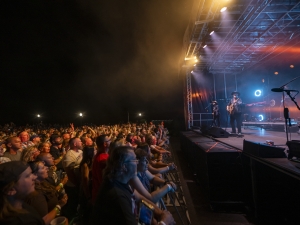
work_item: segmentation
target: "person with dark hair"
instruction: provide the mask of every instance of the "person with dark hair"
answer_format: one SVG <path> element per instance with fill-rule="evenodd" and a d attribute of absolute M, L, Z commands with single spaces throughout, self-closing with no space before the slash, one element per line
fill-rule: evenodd
<path fill-rule="evenodd" d="M 127 225 L 137 225 L 136 216 L 137 209 L 136 206 L 139 201 L 143 200 L 155 207 L 154 214 L 154 218 L 160 222 L 157 224 L 163 224 L 170 225 L 175 224 L 173 217 L 168 211 L 162 211 L 154 204 L 136 192 L 134 192 L 128 183 L 130 179 L 136 176 L 137 170 L 137 160 L 133 148 L 128 146 L 121 146 L 114 149 L 107 161 L 107 166 L 104 171 L 104 180 L 98 193 L 94 207 L 92 220 L 92 224 L 96 225 L 100 223 L 108 225 L 122 224 Z"/>
<path fill-rule="evenodd" d="M 24 202 L 25 197 L 29 194 L 35 190 L 35 183 L 36 175 L 32 174 L 31 168 L 25 162 L 19 161 L 13 161 L 0 164 L 0 189 L 2 190 L 0 196 L 0 224 L 3 225 L 20 224 L 43 225 L 44 223 L 41 217 L 36 210 Z"/>
<path fill-rule="evenodd" d="M 44 162 L 40 161 L 33 161 L 29 163 L 29 164 L 33 174 L 36 175 L 35 186 L 35 191 L 33 191 L 27 195 L 24 201 L 35 209 L 43 219 L 45 222 L 45 224 L 49 224 L 56 216 L 60 214 L 61 209 L 66 203 L 68 198 L 67 194 L 63 194 L 60 199 L 56 190 L 55 186 L 51 185 L 46 179 L 48 176 L 48 167 L 45 166 Z"/>
<path fill-rule="evenodd" d="M 105 167 L 106 167 L 106 163 L 109 156 L 108 152 L 109 150 L 110 144 L 110 140 L 107 135 L 101 135 L 96 138 L 97 152 L 94 159 L 92 169 L 93 178 L 92 187 L 92 202 L 94 205 L 97 195 L 98 191 L 101 185 L 103 178 L 102 173 Z"/>
<path fill-rule="evenodd" d="M 242 111 L 242 106 L 241 108 L 242 101 L 240 97 L 239 98 L 240 93 L 236 91 L 235 91 L 231 93 L 232 97 L 232 98 L 228 104 L 227 107 L 227 111 L 229 112 L 230 118 L 230 122 L 232 129 L 231 133 L 236 134 L 236 126 L 237 126 L 238 131 L 238 135 L 241 135 L 241 133 L 242 117 L 241 119 Z M 236 122 L 236 125 L 235 124 Z"/>
<path fill-rule="evenodd" d="M 218 103 L 217 101 L 212 101 L 212 109 L 213 121 L 212 126 L 219 127 L 220 127 L 220 115 Z"/>
<path fill-rule="evenodd" d="M 61 148 L 62 140 L 60 136 L 55 134 L 54 134 L 50 136 L 50 141 L 51 145 L 50 150 L 50 154 L 53 156 L 55 164 L 58 170 L 63 170 L 63 167 L 62 160 L 65 153 L 63 152 L 62 152 Z"/>

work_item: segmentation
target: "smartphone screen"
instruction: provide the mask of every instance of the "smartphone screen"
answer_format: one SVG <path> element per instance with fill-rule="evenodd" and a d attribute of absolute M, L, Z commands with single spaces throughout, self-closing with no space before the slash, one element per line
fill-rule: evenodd
<path fill-rule="evenodd" d="M 140 205 L 139 218 L 139 224 L 144 225 L 151 225 L 151 224 L 153 213 L 152 209 L 151 209 L 146 205 L 142 202 Z"/>

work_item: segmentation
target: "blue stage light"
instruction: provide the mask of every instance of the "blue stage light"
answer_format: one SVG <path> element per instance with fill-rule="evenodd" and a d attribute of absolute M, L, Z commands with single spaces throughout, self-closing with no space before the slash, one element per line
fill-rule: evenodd
<path fill-rule="evenodd" d="M 259 121 L 263 121 L 264 118 L 263 115 L 261 115 L 257 116 L 259 117 Z"/>
<path fill-rule="evenodd" d="M 261 96 L 262 93 L 261 90 L 256 90 L 254 94 L 255 94 L 256 98 L 257 97 Z"/>

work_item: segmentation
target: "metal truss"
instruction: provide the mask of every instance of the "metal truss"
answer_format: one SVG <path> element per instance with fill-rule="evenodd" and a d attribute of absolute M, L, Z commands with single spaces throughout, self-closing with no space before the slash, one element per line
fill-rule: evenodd
<path fill-rule="evenodd" d="M 188 124 L 188 129 L 190 129 L 193 125 L 193 116 L 192 99 L 192 92 L 191 77 L 191 73 L 188 71 L 187 70 L 186 79 L 187 96 L 187 102 Z"/>
<path fill-rule="evenodd" d="M 295 47 L 300 44 L 300 1 L 292 0 L 239 0 L 228 2 L 227 10 L 223 13 L 220 13 L 220 8 L 224 6 L 213 0 L 209 1 L 202 0 L 199 7 L 196 19 L 190 34 L 190 43 L 186 50 L 186 58 L 199 57 L 199 61 L 194 68 L 200 70 L 206 70 L 211 73 L 216 74 L 223 74 L 225 73 L 236 74 L 252 67 L 257 64 L 262 63 L 275 57 Z M 209 35 L 210 31 L 214 31 L 214 37 Z M 207 48 L 202 48 L 205 43 Z"/>

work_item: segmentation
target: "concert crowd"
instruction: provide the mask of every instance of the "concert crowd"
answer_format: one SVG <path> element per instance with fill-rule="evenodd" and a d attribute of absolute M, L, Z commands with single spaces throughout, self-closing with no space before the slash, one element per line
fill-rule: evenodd
<path fill-rule="evenodd" d="M 0 224 L 81 224 L 149 224 L 170 225 L 175 224 L 174 218 L 169 211 L 163 210 L 160 204 L 168 193 L 176 192 L 177 187 L 175 183 L 168 180 L 166 174 L 176 171 L 176 166 L 173 162 L 169 146 L 168 129 L 164 127 L 164 123 L 155 124 L 151 123 L 130 124 L 81 126 L 75 127 L 72 123 L 67 126 L 41 124 L 30 126 L 17 126 L 12 123 L 0 127 L 0 184 L 2 192 L 0 196 Z"/>

